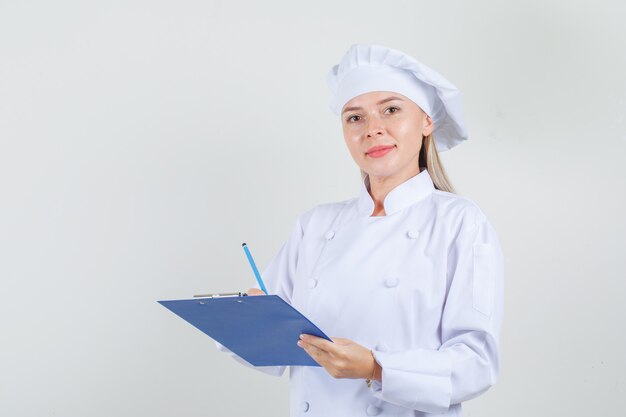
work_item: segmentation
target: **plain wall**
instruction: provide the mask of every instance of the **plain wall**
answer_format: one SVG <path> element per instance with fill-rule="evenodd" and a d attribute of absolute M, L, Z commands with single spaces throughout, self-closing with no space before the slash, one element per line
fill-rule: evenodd
<path fill-rule="evenodd" d="M 53 1 L 0 1 L 0 416 L 286 416 L 288 412 L 288 377 L 273 378 L 242 366 L 216 350 L 211 340 L 157 304 L 156 300 L 188 297 L 197 292 L 244 290 L 255 283 L 239 244 L 246 240 L 262 269 L 286 239 L 298 215 L 316 204 L 354 197 L 360 176 L 344 145 L 339 121 L 328 109 L 325 73 L 353 43 L 373 43 L 403 50 L 441 72 L 460 88 L 471 139 L 441 157 L 459 193 L 476 201 L 496 227 L 506 257 L 506 311 L 501 342 L 502 372 L 498 384 L 483 396 L 465 404 L 466 416 L 615 416 L 626 393 L 625 371 L 626 181 L 622 167 L 626 146 L 626 5 L 623 1 L 583 2 L 560 0 L 500 1 L 219 1 L 203 0 Z"/>

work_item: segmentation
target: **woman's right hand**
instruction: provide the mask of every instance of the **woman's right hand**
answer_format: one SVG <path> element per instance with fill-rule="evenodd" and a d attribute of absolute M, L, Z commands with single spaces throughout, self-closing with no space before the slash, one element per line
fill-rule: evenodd
<path fill-rule="evenodd" d="M 266 295 L 262 290 L 255 288 L 251 288 L 246 291 L 247 295 L 250 296 Z"/>

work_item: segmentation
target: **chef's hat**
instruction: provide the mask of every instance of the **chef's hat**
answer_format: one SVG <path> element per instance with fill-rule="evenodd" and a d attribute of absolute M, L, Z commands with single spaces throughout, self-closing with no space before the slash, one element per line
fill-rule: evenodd
<path fill-rule="evenodd" d="M 455 86 L 435 71 L 402 52 L 384 47 L 355 44 L 351 46 L 338 65 L 333 66 L 327 74 L 327 82 L 332 94 L 330 107 L 335 114 L 339 115 L 344 105 L 351 99 L 362 94 L 375 91 L 387 91 L 399 93 L 407 97 L 417 104 L 434 121 L 435 129 L 433 133 L 438 151 L 445 151 L 468 139 L 461 107 L 460 92 Z"/>

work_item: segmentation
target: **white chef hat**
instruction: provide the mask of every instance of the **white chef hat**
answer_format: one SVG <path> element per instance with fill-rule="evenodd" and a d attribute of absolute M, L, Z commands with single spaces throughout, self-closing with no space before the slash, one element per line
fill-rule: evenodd
<path fill-rule="evenodd" d="M 417 104 L 433 121 L 435 128 L 433 133 L 438 151 L 445 151 L 468 139 L 461 107 L 460 92 L 455 86 L 435 71 L 402 52 L 384 47 L 355 44 L 350 47 L 339 64 L 332 67 L 327 74 L 327 84 L 332 94 L 330 106 L 332 111 L 338 115 L 345 104 L 351 99 L 362 94 L 375 91 L 387 91 L 399 93 L 407 97 Z"/>

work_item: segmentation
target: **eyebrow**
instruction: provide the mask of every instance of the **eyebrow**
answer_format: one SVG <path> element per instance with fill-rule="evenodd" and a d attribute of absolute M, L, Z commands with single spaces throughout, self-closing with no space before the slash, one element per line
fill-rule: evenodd
<path fill-rule="evenodd" d="M 390 101 L 397 100 L 403 101 L 403 99 L 399 97 L 393 96 L 386 98 L 376 103 L 376 105 L 380 105 Z M 350 111 L 359 110 L 362 108 L 360 107 L 347 107 L 349 108 L 345 108 L 342 112 L 342 114 Z"/>

